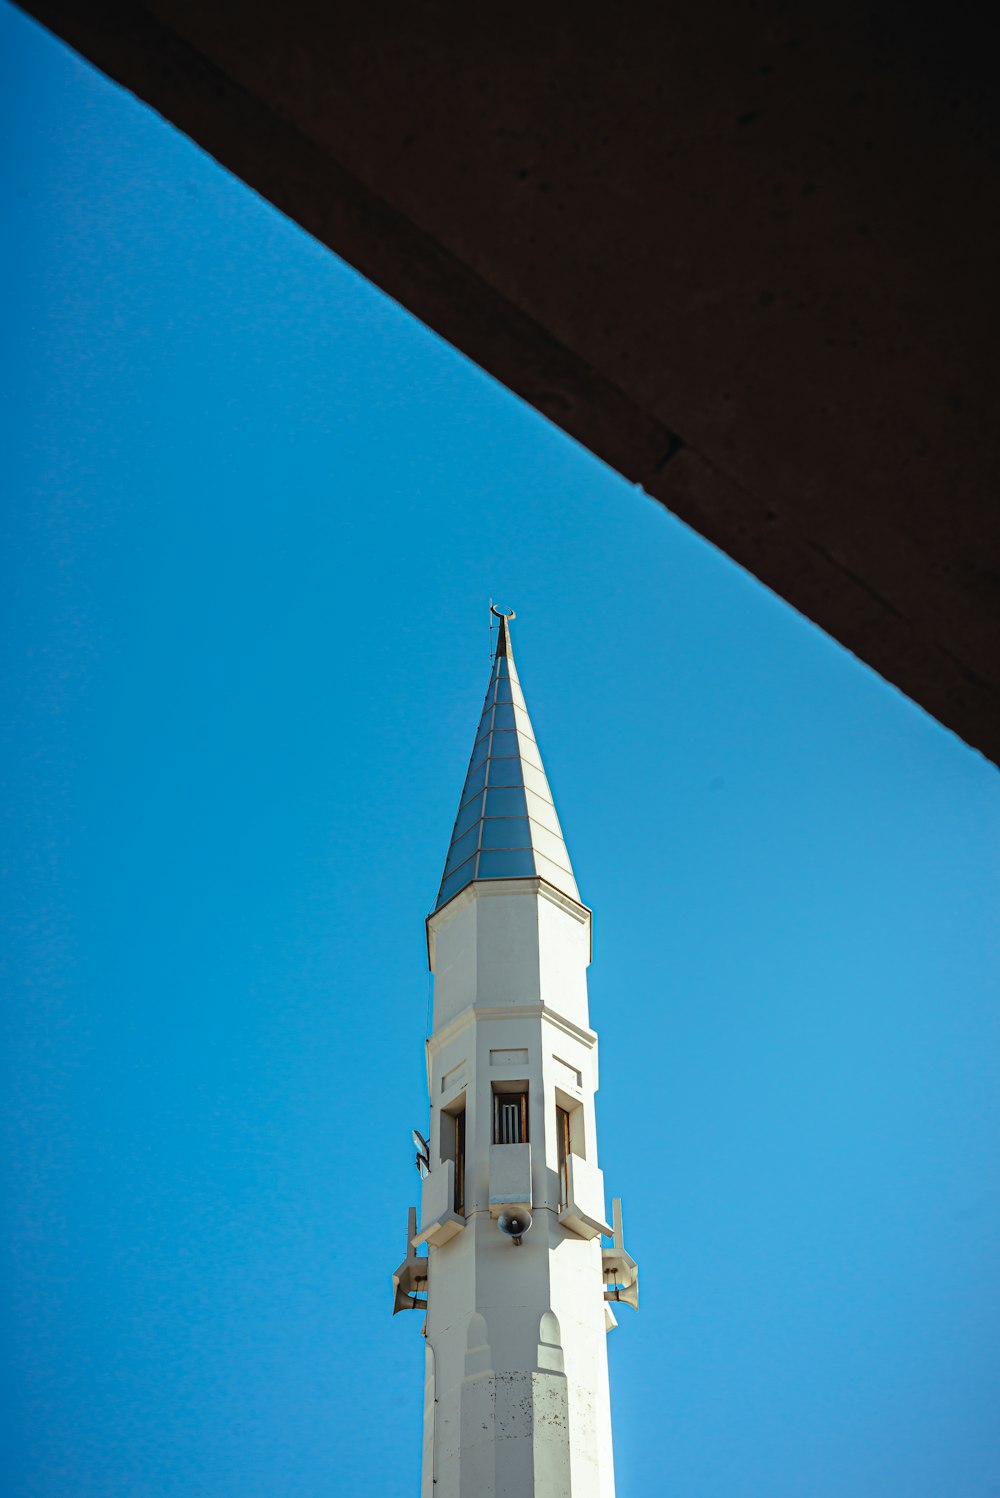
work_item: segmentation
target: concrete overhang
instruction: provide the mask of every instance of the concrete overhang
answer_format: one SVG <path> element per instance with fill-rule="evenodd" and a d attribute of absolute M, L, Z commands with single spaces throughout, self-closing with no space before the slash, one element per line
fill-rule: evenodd
<path fill-rule="evenodd" d="M 260 4 L 260 0 L 27 0 L 26 9 L 500 380 L 744 566 L 970 743 L 1000 759 L 1000 567 L 996 520 L 1000 459 L 997 413 L 998 113 L 987 13 L 963 4 L 925 19 L 911 5 L 812 0 L 737 5 L 496 6 Z"/>

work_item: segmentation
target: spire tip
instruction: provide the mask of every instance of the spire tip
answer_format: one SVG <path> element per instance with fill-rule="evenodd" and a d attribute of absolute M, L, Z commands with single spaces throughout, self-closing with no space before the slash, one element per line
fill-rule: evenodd
<path fill-rule="evenodd" d="M 516 618 L 516 612 L 512 610 L 505 612 L 497 608 L 491 601 L 490 608 L 491 615 L 499 620 L 497 646 L 494 657 L 510 655 L 509 642 L 509 622 Z"/>

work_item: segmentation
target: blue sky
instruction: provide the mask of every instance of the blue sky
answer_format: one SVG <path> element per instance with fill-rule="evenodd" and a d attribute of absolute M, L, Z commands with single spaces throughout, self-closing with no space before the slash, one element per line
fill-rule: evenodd
<path fill-rule="evenodd" d="M 418 1492 L 422 1360 L 417 1317 L 389 1318 L 390 1284 L 416 1188 L 408 1132 L 426 1119 L 421 1048 L 428 992 L 423 920 L 434 899 L 489 669 L 487 599 L 517 608 L 517 662 L 583 896 L 596 912 L 591 1003 L 602 1046 L 601 1159 L 642 1271 L 643 1307 L 609 1341 L 620 1498 L 986 1498 L 1000 1494 L 997 858 L 998 772 L 648 499 L 487 378 L 142 107 L 5 4 L 0 10 L 4 89 L 2 657 L 4 834 L 5 1490 L 18 1498 L 242 1498 Z"/>

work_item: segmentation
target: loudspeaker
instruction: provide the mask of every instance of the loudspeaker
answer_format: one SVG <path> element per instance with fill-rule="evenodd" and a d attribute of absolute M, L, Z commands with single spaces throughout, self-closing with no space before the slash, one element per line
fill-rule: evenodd
<path fill-rule="evenodd" d="M 529 1210 L 516 1208 L 506 1210 L 500 1214 L 497 1220 L 498 1230 L 505 1236 L 510 1238 L 515 1246 L 520 1246 L 523 1235 L 529 1230 L 532 1224 L 532 1216 Z"/>
<path fill-rule="evenodd" d="M 427 1298 L 408 1293 L 397 1284 L 394 1295 L 393 1316 L 404 1309 L 427 1310 Z"/>
<path fill-rule="evenodd" d="M 613 1287 L 605 1292 L 605 1300 L 628 1303 L 633 1309 L 638 1309 L 638 1275 L 636 1270 L 630 1282 L 626 1285 Z"/>

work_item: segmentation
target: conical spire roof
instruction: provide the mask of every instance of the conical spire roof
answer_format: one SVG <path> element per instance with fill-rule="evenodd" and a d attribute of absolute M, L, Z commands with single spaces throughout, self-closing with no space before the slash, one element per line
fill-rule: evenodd
<path fill-rule="evenodd" d="M 580 897 L 527 710 L 510 647 L 508 619 L 499 614 L 499 637 L 489 684 L 435 909 L 442 906 L 471 881 L 539 876 L 576 901 Z"/>

